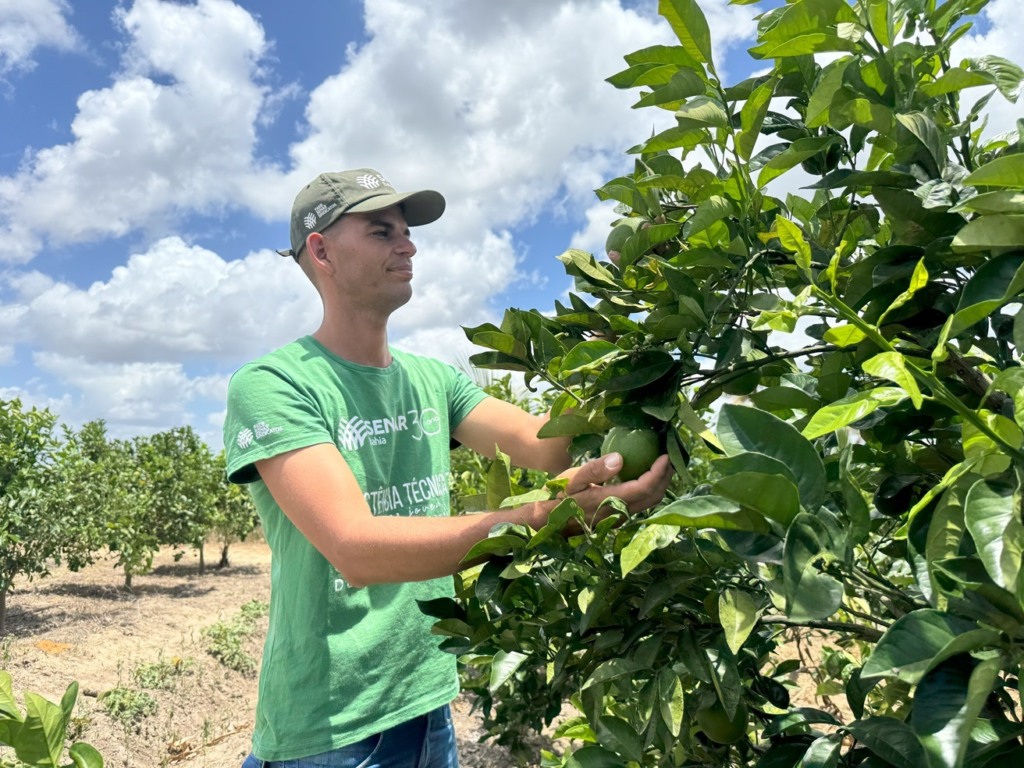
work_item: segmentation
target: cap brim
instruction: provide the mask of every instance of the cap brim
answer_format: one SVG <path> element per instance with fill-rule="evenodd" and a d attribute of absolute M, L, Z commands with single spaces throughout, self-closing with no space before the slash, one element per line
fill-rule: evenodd
<path fill-rule="evenodd" d="M 401 205 L 408 226 L 418 226 L 431 223 L 439 219 L 445 210 L 446 204 L 444 197 L 439 193 L 433 190 L 421 190 L 416 192 L 396 194 L 384 194 L 372 197 L 345 210 L 345 213 L 362 213 L 385 209 L 397 205 Z"/>

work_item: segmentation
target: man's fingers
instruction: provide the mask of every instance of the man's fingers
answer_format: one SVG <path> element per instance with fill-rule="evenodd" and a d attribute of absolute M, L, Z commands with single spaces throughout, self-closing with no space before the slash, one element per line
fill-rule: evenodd
<path fill-rule="evenodd" d="M 592 485 L 601 485 L 609 481 L 618 473 L 622 466 L 622 456 L 617 453 L 611 453 L 590 461 L 581 466 L 571 477 L 566 490 L 567 495 L 574 495 L 588 488 Z"/>

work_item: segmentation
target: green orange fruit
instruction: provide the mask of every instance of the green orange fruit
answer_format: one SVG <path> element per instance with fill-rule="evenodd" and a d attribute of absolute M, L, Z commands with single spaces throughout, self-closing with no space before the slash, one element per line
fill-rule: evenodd
<path fill-rule="evenodd" d="M 615 452 L 622 454 L 623 464 L 617 476 L 622 481 L 633 480 L 648 471 L 661 452 L 659 436 L 654 430 L 647 428 L 632 428 L 621 426 L 614 426 L 607 434 L 602 444 L 601 455 Z"/>
<path fill-rule="evenodd" d="M 748 719 L 748 713 L 746 705 L 743 701 L 738 702 L 734 716 L 730 719 L 719 701 L 716 701 L 712 706 L 698 710 L 696 716 L 696 720 L 701 729 L 710 740 L 720 744 L 731 744 L 740 740 L 746 734 Z"/>

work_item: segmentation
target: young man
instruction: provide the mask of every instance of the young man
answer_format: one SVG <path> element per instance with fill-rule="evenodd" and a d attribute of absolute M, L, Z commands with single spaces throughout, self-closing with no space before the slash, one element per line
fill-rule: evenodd
<path fill-rule="evenodd" d="M 453 595 L 452 578 L 469 549 L 501 521 L 542 527 L 555 501 L 473 515 L 450 517 L 448 480 L 451 437 L 490 457 L 498 445 L 516 464 L 570 477 L 568 489 L 592 519 L 600 518 L 602 501 L 614 494 L 639 511 L 661 501 L 671 474 L 666 456 L 638 480 L 604 488 L 621 466 L 617 454 L 568 471 L 567 440 L 536 438 L 544 419 L 486 395 L 452 366 L 389 348 L 386 328 L 390 314 L 410 300 L 415 252 L 408 227 L 430 223 L 444 213 L 444 197 L 432 190 L 400 194 L 374 169 L 321 174 L 298 194 L 291 213 L 291 249 L 281 255 L 292 256 L 320 294 L 324 318 L 318 330 L 241 368 L 231 379 L 224 431 L 230 481 L 250 484 L 272 553 L 270 625 L 263 653 L 253 750 L 244 766 L 393 766 L 397 768 L 447 768 L 458 765 L 448 703 L 459 693 L 455 657 L 441 651 L 415 601 Z"/>

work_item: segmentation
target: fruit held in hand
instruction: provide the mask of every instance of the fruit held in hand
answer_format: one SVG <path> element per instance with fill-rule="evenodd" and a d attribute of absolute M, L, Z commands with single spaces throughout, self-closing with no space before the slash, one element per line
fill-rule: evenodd
<path fill-rule="evenodd" d="M 632 428 L 621 426 L 615 426 L 607 434 L 602 444 L 601 455 L 615 452 L 622 454 L 623 464 L 617 476 L 622 481 L 634 480 L 646 472 L 661 453 L 658 435 L 654 430 L 647 428 Z"/>

